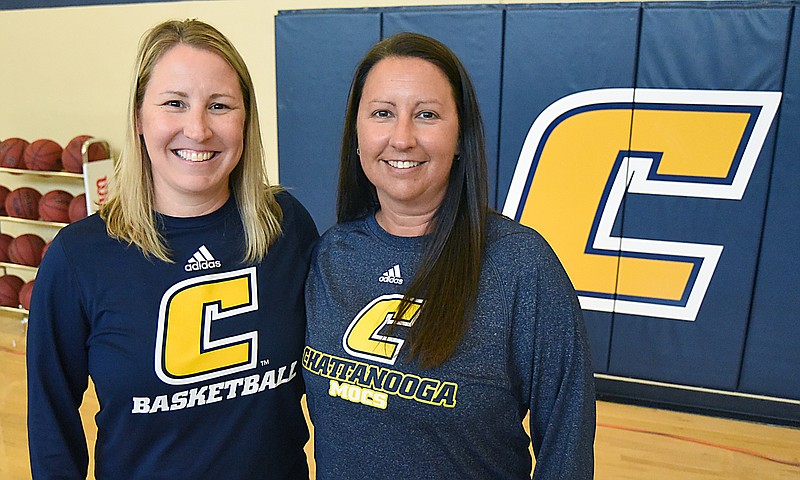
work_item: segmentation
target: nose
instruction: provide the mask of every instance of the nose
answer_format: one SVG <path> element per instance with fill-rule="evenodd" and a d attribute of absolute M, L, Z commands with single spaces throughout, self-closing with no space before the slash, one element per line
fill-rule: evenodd
<path fill-rule="evenodd" d="M 394 124 L 391 134 L 390 142 L 391 146 L 397 150 L 401 151 L 410 149 L 416 146 L 415 128 L 412 119 L 403 118 L 399 118 Z"/>
<path fill-rule="evenodd" d="M 188 112 L 185 125 L 184 126 L 184 135 L 188 138 L 199 143 L 204 141 L 211 137 L 212 133 L 207 116 L 208 114 L 205 109 L 193 109 Z"/>

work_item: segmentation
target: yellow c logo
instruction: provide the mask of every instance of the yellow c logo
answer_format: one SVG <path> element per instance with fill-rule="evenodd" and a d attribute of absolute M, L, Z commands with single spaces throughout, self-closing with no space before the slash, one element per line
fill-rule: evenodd
<path fill-rule="evenodd" d="M 166 383 L 175 385 L 193 383 L 249 369 L 256 367 L 257 347 L 257 332 L 253 331 L 223 338 L 212 339 L 213 322 L 234 318 L 238 315 L 258 309 L 256 271 L 254 266 L 243 270 L 201 276 L 182 281 L 169 289 L 162 298 L 159 314 L 155 356 L 155 367 L 158 377 Z"/>
<path fill-rule="evenodd" d="M 378 333 L 385 327 L 392 325 L 411 327 L 416 319 L 423 300 L 414 299 L 406 313 L 407 317 L 400 319 L 395 318 L 403 296 L 398 294 L 380 296 L 371 302 L 359 312 L 351 322 L 343 337 L 343 348 L 354 357 L 371 360 L 393 365 L 405 340 L 399 338 Z"/>
<path fill-rule="evenodd" d="M 780 102 L 781 92 L 713 91 L 652 89 L 607 89 L 581 92 L 562 98 L 551 105 L 534 121 L 524 143 L 502 213 L 538 230 L 553 246 L 577 290 L 583 309 L 685 320 L 695 320 L 724 246 L 620 236 L 613 232 L 626 194 L 673 196 L 741 200 Z"/>

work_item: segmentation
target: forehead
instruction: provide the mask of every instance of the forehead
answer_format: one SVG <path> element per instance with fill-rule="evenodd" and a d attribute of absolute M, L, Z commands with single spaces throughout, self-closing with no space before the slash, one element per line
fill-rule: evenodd
<path fill-rule="evenodd" d="M 367 76 L 363 87 L 364 95 L 375 94 L 390 91 L 415 91 L 421 93 L 435 94 L 453 96 L 453 90 L 445 73 L 435 64 L 426 60 L 414 57 L 388 57 L 379 61 L 372 67 Z"/>
<path fill-rule="evenodd" d="M 190 46 L 185 44 L 177 44 L 164 52 L 153 65 L 149 82 L 157 81 L 164 82 L 192 82 L 212 79 L 220 83 L 234 83 L 238 86 L 238 74 L 222 55 L 212 50 Z"/>

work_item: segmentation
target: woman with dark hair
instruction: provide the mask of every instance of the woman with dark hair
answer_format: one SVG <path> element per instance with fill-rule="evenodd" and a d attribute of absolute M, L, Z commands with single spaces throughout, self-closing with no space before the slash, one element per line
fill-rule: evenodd
<path fill-rule="evenodd" d="M 163 22 L 147 32 L 140 42 L 129 104 L 127 140 L 115 169 L 110 198 L 97 214 L 65 227 L 56 235 L 38 271 L 30 310 L 28 340 L 28 427 L 32 478 L 86 479 L 89 460 L 79 409 L 91 376 L 99 403 L 94 479 L 214 478 L 219 479 L 309 479 L 304 447 L 309 435 L 300 402 L 304 390 L 299 365 L 303 347 L 305 319 L 303 289 L 313 245 L 319 235 L 309 215 L 296 199 L 267 181 L 253 82 L 242 58 L 222 32 L 199 20 Z"/>
<path fill-rule="evenodd" d="M 531 460 L 528 447 L 532 440 L 538 479 L 583 479 L 592 477 L 595 410 L 592 369 L 580 307 L 568 277 L 545 240 L 535 232 L 489 210 L 483 127 L 473 86 L 461 62 L 444 44 L 423 35 L 402 33 L 379 42 L 367 54 L 355 71 L 345 117 L 338 195 L 338 224 L 325 234 L 316 249 L 306 287 L 308 325 L 303 363 L 309 410 L 315 429 L 315 452 L 318 479 L 436 478 L 513 479 L 530 478 Z M 530 415 L 530 439 L 521 424 L 528 411 Z"/>

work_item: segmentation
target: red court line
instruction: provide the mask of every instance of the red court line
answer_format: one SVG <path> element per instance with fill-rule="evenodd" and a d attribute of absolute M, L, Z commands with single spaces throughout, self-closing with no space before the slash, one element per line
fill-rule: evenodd
<path fill-rule="evenodd" d="M 14 350 L 10 348 L 2 346 L 0 346 L 0 351 L 16 355 L 25 356 L 25 351 L 20 351 Z"/>
<path fill-rule="evenodd" d="M 724 450 L 740 453 L 784 465 L 800 468 L 800 462 L 790 461 L 773 457 L 754 451 L 738 447 L 724 445 L 693 438 L 674 434 L 653 431 L 631 427 L 622 426 L 598 422 L 596 426 L 601 427 L 652 435 L 660 436 L 693 443 Z"/>

